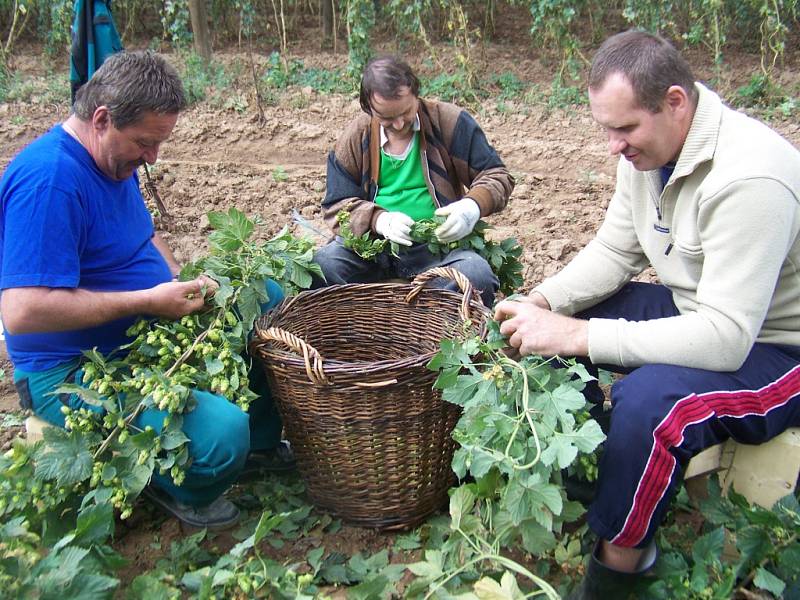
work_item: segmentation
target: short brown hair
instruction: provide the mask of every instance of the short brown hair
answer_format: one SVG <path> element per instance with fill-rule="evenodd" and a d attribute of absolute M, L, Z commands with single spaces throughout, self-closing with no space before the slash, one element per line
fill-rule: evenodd
<path fill-rule="evenodd" d="M 609 76 L 619 72 L 630 82 L 639 106 L 653 113 L 660 112 L 668 88 L 676 84 L 684 89 L 692 102 L 696 104 L 698 95 L 694 86 L 695 78 L 689 65 L 673 45 L 659 36 L 638 30 L 629 30 L 610 37 L 600 46 L 593 59 L 589 77 L 589 89 L 596 90 L 602 88 Z"/>
<path fill-rule="evenodd" d="M 90 120 L 98 107 L 104 106 L 108 108 L 112 124 L 119 129 L 136 123 L 148 113 L 165 114 L 175 114 L 186 108 L 187 104 L 181 79 L 173 67 L 161 56 L 151 51 L 122 51 L 108 57 L 87 83 L 78 90 L 73 108 L 75 115 L 82 120 Z"/>
<path fill-rule="evenodd" d="M 372 115 L 371 100 L 373 94 L 377 93 L 385 98 L 394 99 L 398 97 L 401 88 L 408 87 L 414 96 L 419 96 L 420 81 L 407 63 L 398 57 L 394 56 L 383 56 L 371 60 L 366 66 L 361 80 L 359 101 L 363 111 Z"/>

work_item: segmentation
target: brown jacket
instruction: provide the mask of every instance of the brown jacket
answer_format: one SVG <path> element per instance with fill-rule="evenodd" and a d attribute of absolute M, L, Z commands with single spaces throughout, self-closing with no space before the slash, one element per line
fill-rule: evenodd
<path fill-rule="evenodd" d="M 438 208 L 468 196 L 478 203 L 482 217 L 504 209 L 514 186 L 514 180 L 474 119 L 465 111 L 452 104 L 420 99 L 418 115 L 420 120 L 420 155 L 427 186 Z M 375 221 L 383 209 L 373 202 L 377 194 L 380 174 L 380 126 L 377 120 L 365 113 L 350 122 L 328 157 L 327 172 L 327 192 L 322 204 L 324 219 L 334 233 L 338 232 L 337 214 L 342 208 L 350 211 L 352 232 L 357 235 L 374 230 Z"/>

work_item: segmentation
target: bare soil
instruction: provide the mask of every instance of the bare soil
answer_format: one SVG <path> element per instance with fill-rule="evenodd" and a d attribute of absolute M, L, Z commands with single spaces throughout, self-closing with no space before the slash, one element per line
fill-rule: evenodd
<path fill-rule="evenodd" d="M 201 102 L 182 115 L 169 141 L 163 145 L 157 165 L 150 171 L 173 219 L 157 221 L 180 262 L 203 256 L 209 231 L 206 212 L 235 206 L 249 215 L 261 215 L 268 236 L 287 226 L 299 235 L 316 235 L 292 222 L 295 210 L 323 234 L 315 237 L 320 245 L 328 234 L 320 213 L 320 203 L 325 191 L 325 157 L 347 122 L 360 112 L 356 97 L 319 94 L 310 88 L 290 89 L 282 95 L 277 106 L 264 106 L 266 122 L 260 125 L 253 95 L 246 88 L 241 92 L 249 104 L 241 113 Z M 487 136 L 516 178 L 517 184 L 507 209 L 489 218 L 494 238 L 516 237 L 524 248 L 525 281 L 528 288 L 565 265 L 592 237 L 600 223 L 613 190 L 616 160 L 608 155 L 604 135 L 593 122 L 587 107 L 550 111 L 540 105 L 487 99 L 475 113 Z M 29 103 L 0 104 L 0 169 L 4 169 L 16 152 L 68 115 L 68 104 Z M 153 537 L 159 536 L 162 551 L 169 541 L 184 534 L 174 521 L 165 521 L 144 509 L 117 532 L 137 572 L 154 565 Z M 490 73 L 514 72 L 521 80 L 548 89 L 555 70 L 534 56 L 524 42 L 513 44 L 498 43 L 485 48 L 480 59 Z M 380 549 L 388 540 L 373 532 L 345 526 L 333 539 L 326 540 L 326 549 L 348 552 Z M 727 74 L 721 77 L 723 94 L 744 83 L 757 66 L 757 56 L 729 56 Z M 0 353 L 0 367 L 5 367 L 6 379 L 0 383 L 0 424 L 5 413 L 19 413 L 16 395 L 10 380 L 11 369 L 3 347 Z M 296 48 L 307 66 L 345 66 L 346 54 L 334 55 Z M 794 144 L 800 147 L 800 125 L 793 121 L 778 121 L 771 124 Z M 37 55 L 19 56 L 16 68 L 44 77 Z M 216 56 L 227 65 L 239 65 L 247 72 L 247 54 L 233 51 Z M 22 429 L 12 424 L 0 428 L 0 446 L 5 447 Z M 785 81 L 797 84 L 798 56 L 786 60 Z M 697 75 L 708 80 L 714 75 L 707 61 L 701 62 Z M 301 557 L 315 539 L 299 540 Z M 219 538 L 213 542 L 227 547 L 232 542 Z M 263 65 L 267 54 L 260 53 L 255 59 Z"/>

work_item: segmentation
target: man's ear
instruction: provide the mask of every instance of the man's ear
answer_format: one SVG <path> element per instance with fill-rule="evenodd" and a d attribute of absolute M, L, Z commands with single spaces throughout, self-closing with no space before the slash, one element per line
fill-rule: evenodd
<path fill-rule="evenodd" d="M 673 85 L 668 88 L 665 97 L 665 108 L 675 114 L 682 114 L 690 109 L 690 100 L 686 90 L 681 86 L 677 85 Z"/>
<path fill-rule="evenodd" d="M 92 125 L 95 130 L 99 132 L 103 132 L 110 128 L 112 124 L 110 113 L 107 106 L 103 105 L 96 108 L 92 116 Z"/>

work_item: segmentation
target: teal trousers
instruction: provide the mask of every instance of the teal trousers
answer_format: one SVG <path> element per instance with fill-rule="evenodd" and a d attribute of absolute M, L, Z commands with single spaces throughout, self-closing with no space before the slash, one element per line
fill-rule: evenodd
<path fill-rule="evenodd" d="M 181 485 L 177 486 L 168 475 L 153 474 L 153 483 L 181 502 L 194 506 L 205 506 L 223 494 L 236 480 L 251 450 L 266 450 L 276 447 L 280 441 L 282 423 L 270 395 L 265 376 L 260 365 L 254 363 L 250 373 L 250 387 L 258 396 L 246 413 L 223 397 L 203 390 L 192 390 L 197 406 L 184 416 L 183 431 L 190 440 L 188 449 L 192 462 Z M 15 369 L 14 380 L 24 405 L 28 401 L 36 415 L 54 425 L 64 428 L 65 420 L 60 408 L 65 405 L 75 410 L 83 408 L 101 413 L 102 408 L 85 403 L 78 395 L 51 394 L 53 390 L 66 381 L 81 384 L 83 372 L 77 359 L 42 372 L 27 372 Z M 149 425 L 160 434 L 167 412 L 149 408 L 140 415 L 133 424 L 142 429 Z M 266 285 L 269 301 L 261 307 L 263 313 L 275 306 L 284 296 L 280 286 L 269 279 Z"/>

